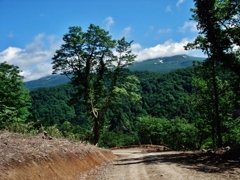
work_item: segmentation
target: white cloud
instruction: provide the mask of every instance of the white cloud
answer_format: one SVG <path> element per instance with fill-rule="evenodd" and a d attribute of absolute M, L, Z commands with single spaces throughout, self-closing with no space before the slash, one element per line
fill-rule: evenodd
<path fill-rule="evenodd" d="M 194 50 L 192 51 L 188 51 L 184 50 L 184 46 L 188 43 L 194 41 L 184 38 L 186 39 L 182 39 L 181 42 L 174 42 L 171 40 L 169 40 L 163 43 L 164 44 L 159 44 L 153 47 L 143 49 L 140 44 L 133 44 L 132 47 L 133 53 L 137 55 L 136 61 L 140 61 L 144 60 L 149 59 L 160 57 L 164 57 L 182 54 L 189 54 L 194 52 Z"/>
<path fill-rule="evenodd" d="M 125 37 L 125 38 L 129 37 L 132 30 L 132 28 L 130 26 L 125 28 L 124 29 L 121 33 L 121 37 Z"/>
<path fill-rule="evenodd" d="M 110 28 L 114 23 L 114 21 L 112 17 L 110 16 L 106 18 L 105 17 L 104 24 L 106 25 L 106 29 L 107 31 L 111 29 Z"/>
<path fill-rule="evenodd" d="M 10 64 L 13 64 L 19 67 L 22 72 L 20 73 L 25 77 L 25 81 L 37 79 L 52 73 L 52 67 L 51 60 L 56 50 L 60 48 L 60 46 L 63 42 L 59 40 L 58 42 L 54 36 L 47 36 L 43 34 L 38 34 L 35 38 L 33 42 L 26 45 L 24 49 L 17 47 L 9 47 L 0 53 L 0 63 L 5 61 Z M 171 40 L 166 41 L 162 44 L 159 44 L 153 47 L 148 48 L 144 48 L 139 44 L 132 44 L 132 50 L 134 54 L 138 55 L 136 60 L 140 61 L 153 58 L 171 56 L 181 54 L 196 55 L 201 56 L 201 51 L 185 51 L 183 47 L 185 45 L 189 42 L 191 42 L 195 39 L 190 40 L 188 39 L 183 39 L 179 42 L 175 42 Z M 125 29 L 126 35 L 131 31 L 131 27 Z"/>
<path fill-rule="evenodd" d="M 185 1 L 186 0 L 178 0 L 176 4 L 177 7 Z"/>
<path fill-rule="evenodd" d="M 142 50 L 142 46 L 140 44 L 136 43 L 134 44 L 133 45 L 132 43 L 131 48 L 133 52 L 138 52 Z"/>
<path fill-rule="evenodd" d="M 166 8 L 166 12 L 171 12 L 172 10 L 171 11 L 171 6 L 169 4 Z"/>
<path fill-rule="evenodd" d="M 37 35 L 32 43 L 26 45 L 24 49 L 16 47 L 9 47 L 0 53 L 0 62 L 4 62 L 5 61 L 9 64 L 13 64 L 19 67 L 19 68 L 22 72 L 20 73 L 25 77 L 25 81 L 33 80 L 48 75 L 50 75 L 52 72 L 51 58 L 52 58 L 56 50 L 60 47 L 61 41 L 56 41 L 56 38 L 53 36 L 47 36 L 43 34 L 38 34 L 40 35 Z"/>
<path fill-rule="evenodd" d="M 198 32 L 197 27 L 197 23 L 192 21 L 187 21 L 189 22 L 184 22 L 184 25 L 181 27 L 179 27 L 179 32 L 185 33 L 186 31 L 190 30 L 192 32 Z"/>

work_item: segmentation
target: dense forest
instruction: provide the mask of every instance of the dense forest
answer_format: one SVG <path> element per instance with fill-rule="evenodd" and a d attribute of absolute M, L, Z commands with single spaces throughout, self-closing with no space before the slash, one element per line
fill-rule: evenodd
<path fill-rule="evenodd" d="M 100 141 L 100 146 L 107 147 L 121 146 L 133 144 L 163 144 L 174 149 L 181 149 L 182 145 L 190 149 L 196 149 L 200 147 L 209 147 L 213 145 L 211 134 L 213 128 L 210 121 L 202 119 L 204 109 L 203 105 L 195 104 L 196 96 L 194 68 L 185 68 L 164 74 L 147 71 L 128 72 L 134 74 L 140 81 L 139 87 L 141 96 L 141 101 L 136 103 L 131 102 L 127 99 L 122 99 L 122 101 L 117 103 L 117 109 L 110 109 L 108 113 L 102 135 Z M 37 119 L 39 124 L 46 127 L 56 126 L 64 136 L 68 136 L 77 135 L 82 140 L 89 140 L 91 137 L 91 121 L 85 112 L 84 106 L 68 106 L 68 101 L 74 91 L 69 84 L 65 84 L 57 86 L 37 89 L 30 92 L 32 100 L 34 118 Z M 222 132 L 224 139 L 224 145 L 237 145 L 239 141 L 240 130 L 238 126 L 240 122 L 238 116 L 236 107 L 228 95 L 224 95 L 226 99 L 222 99 L 223 113 L 229 116 L 222 122 Z M 227 77 L 221 77 L 226 81 Z M 227 104 L 232 102 L 232 105 Z"/>
<path fill-rule="evenodd" d="M 208 56 L 203 62 L 195 61 L 193 67 L 183 68 L 169 72 L 162 73 L 147 71 L 131 71 L 127 68 L 134 64 L 135 55 L 131 51 L 131 42 L 127 42 L 124 38 L 114 41 L 108 32 L 95 25 L 91 24 L 86 32 L 83 32 L 81 27 L 74 26 L 69 28 L 69 32 L 63 36 L 64 43 L 52 58 L 53 74 L 60 74 L 70 77 L 70 82 L 60 85 L 36 89 L 29 91 L 23 87 L 23 79 L 18 68 L 5 62 L 0 64 L 0 128 L 16 132 L 36 134 L 45 130 L 53 137 L 64 137 L 76 141 L 82 141 L 97 144 L 101 147 L 108 147 L 123 146 L 135 144 L 161 144 L 177 150 L 184 146 L 189 149 L 198 149 L 207 147 L 240 146 L 240 75 L 239 6 L 238 1 L 195 0 L 195 8 L 191 10 L 193 14 L 192 19 L 198 22 L 199 35 L 194 42 L 185 45 L 185 50 L 200 49 Z"/>
<path fill-rule="evenodd" d="M 128 100 L 127 98 L 117 102 L 117 108 L 110 109 L 107 114 L 107 121 L 101 138 L 100 145 L 109 147 L 143 143 L 151 143 L 155 144 L 164 143 L 173 146 L 170 139 L 168 130 L 174 132 L 172 122 L 178 122 L 179 124 L 187 127 L 189 132 L 184 132 L 182 133 L 190 133 L 193 131 L 197 131 L 193 124 L 195 115 L 193 108 L 189 99 L 192 93 L 192 86 L 193 68 L 175 70 L 177 71 L 164 74 L 145 71 L 128 72 L 129 74 L 133 74 L 138 78 L 140 82 L 139 86 L 140 92 L 142 98 L 140 102 L 135 103 Z M 73 88 L 68 84 L 67 84 L 57 86 L 37 89 L 30 92 L 32 99 L 32 106 L 34 117 L 38 120 L 40 124 L 46 127 L 55 125 L 62 133 L 66 135 L 69 133 L 77 134 L 84 139 L 88 137 L 91 132 L 91 125 L 90 120 L 84 112 L 85 111 L 84 106 L 68 106 L 68 101 L 73 93 Z M 191 148 L 194 148 L 197 141 L 195 136 L 190 142 L 179 142 L 177 146 L 188 143 Z M 181 139 L 180 135 L 176 134 L 173 136 Z M 168 127 L 163 129 L 163 125 Z M 162 125 L 160 122 L 167 123 Z M 154 129 L 145 129 L 151 127 Z M 187 138 L 190 134 L 186 134 Z M 164 136 L 161 134 L 167 134 Z"/>

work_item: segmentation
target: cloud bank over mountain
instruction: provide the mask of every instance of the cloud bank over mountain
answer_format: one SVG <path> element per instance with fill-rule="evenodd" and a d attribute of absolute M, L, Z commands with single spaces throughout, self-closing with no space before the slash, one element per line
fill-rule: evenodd
<path fill-rule="evenodd" d="M 57 40 L 55 36 L 48 36 L 44 34 L 38 34 L 31 43 L 27 44 L 24 49 L 17 47 L 9 47 L 0 53 L 0 63 L 5 61 L 10 64 L 13 64 L 19 67 L 21 71 L 21 75 L 25 77 L 25 81 L 35 80 L 44 76 L 50 75 L 52 72 L 52 67 L 51 60 L 56 50 L 60 48 L 61 44 L 64 43 L 60 40 Z M 154 47 L 144 48 L 139 44 L 132 44 L 132 49 L 133 53 L 137 55 L 136 61 L 141 61 L 154 58 L 161 57 L 171 56 L 181 54 L 185 54 L 194 55 L 195 52 L 197 56 L 202 54 L 197 52 L 197 51 L 190 52 L 184 50 L 183 46 L 192 41 L 188 39 L 183 39 L 179 42 L 175 42 L 172 40 L 168 40 L 162 44 L 158 44 Z"/>

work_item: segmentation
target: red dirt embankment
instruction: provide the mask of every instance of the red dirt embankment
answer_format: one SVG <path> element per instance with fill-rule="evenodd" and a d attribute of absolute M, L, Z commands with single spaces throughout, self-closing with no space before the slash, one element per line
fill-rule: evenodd
<path fill-rule="evenodd" d="M 98 148 L 93 146 L 61 139 L 51 139 L 53 140 L 42 139 L 41 135 L 37 136 L 27 136 L 5 132 L 0 134 L 0 180 L 5 180 L 36 179 L 34 180 L 43 179 L 82 179 L 95 176 L 96 172 L 101 167 L 107 164 L 107 163 L 115 158 L 111 151 Z"/>

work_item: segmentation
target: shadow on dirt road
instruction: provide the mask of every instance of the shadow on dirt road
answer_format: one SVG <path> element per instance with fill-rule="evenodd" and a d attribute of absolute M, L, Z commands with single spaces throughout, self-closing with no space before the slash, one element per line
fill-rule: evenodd
<path fill-rule="evenodd" d="M 225 171 L 230 171 L 240 167 L 240 162 L 235 160 L 230 160 L 222 159 L 224 158 L 220 155 L 208 153 L 204 153 L 184 152 L 168 152 L 171 154 L 167 154 L 160 152 L 158 154 L 154 153 L 154 155 L 150 155 L 152 154 L 146 152 L 146 155 L 142 158 L 128 158 L 119 160 L 119 163 L 114 164 L 117 166 L 121 166 L 135 164 L 143 163 L 147 165 L 149 164 L 164 163 L 172 163 L 180 165 L 183 165 L 190 169 L 193 169 L 197 171 L 208 172 L 212 172 L 225 173 Z"/>
<path fill-rule="evenodd" d="M 107 180 L 111 179 L 118 180 L 160 180 L 158 179 L 167 180 L 176 180 L 174 179 L 184 180 L 188 179 L 195 180 L 200 180 L 204 179 L 211 180 L 216 179 L 220 180 L 231 179 L 239 179 L 240 175 L 240 164 L 238 160 L 229 159 L 230 156 L 223 156 L 223 154 L 206 153 L 185 151 L 186 152 L 170 151 L 165 151 L 159 152 L 155 149 L 143 148 L 128 148 L 124 149 L 115 149 L 111 151 L 118 157 L 115 161 L 105 168 L 101 172 L 97 179 L 98 180 Z"/>

